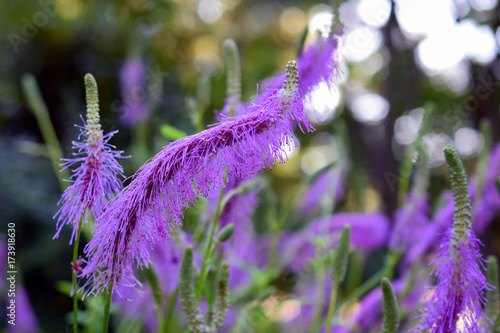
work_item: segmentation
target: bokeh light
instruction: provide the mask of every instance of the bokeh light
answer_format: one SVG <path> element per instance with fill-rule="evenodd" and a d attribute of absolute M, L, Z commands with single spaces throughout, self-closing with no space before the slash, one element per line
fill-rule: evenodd
<path fill-rule="evenodd" d="M 454 139 L 454 144 L 459 154 L 464 157 L 468 157 L 472 156 L 476 154 L 481 150 L 484 145 L 484 140 L 482 134 L 478 131 L 472 128 L 464 127 L 459 129 L 455 132 Z"/>
<path fill-rule="evenodd" d="M 382 36 L 381 32 L 377 29 L 365 26 L 358 26 L 350 30 L 346 33 L 345 40 L 345 57 L 347 61 L 356 62 L 360 62 L 366 59 L 374 53 L 380 46 L 382 42 Z"/>
<path fill-rule="evenodd" d="M 366 93 L 361 95 L 354 98 L 350 105 L 352 112 L 353 117 L 357 120 L 368 125 L 373 125 L 377 124 L 383 120 L 387 115 L 389 111 L 389 104 L 387 100 L 383 97 L 378 94 L 374 93 Z"/>
<path fill-rule="evenodd" d="M 364 23 L 373 27 L 379 28 L 385 25 L 389 18 L 391 10 L 391 1 L 387 0 L 361 0 L 358 6 L 358 10 L 359 16 Z"/>
<path fill-rule="evenodd" d="M 322 124 L 331 121 L 335 116 L 337 107 L 341 99 L 341 95 L 338 87 L 331 83 L 329 84 L 323 81 L 318 84 L 311 92 L 304 97 L 304 106 L 308 119 L 315 124 Z"/>
<path fill-rule="evenodd" d="M 200 0 L 198 7 L 198 14 L 201 20 L 207 24 L 211 24 L 217 22 L 222 16 L 224 12 L 223 4 L 222 4 L 221 0 Z"/>

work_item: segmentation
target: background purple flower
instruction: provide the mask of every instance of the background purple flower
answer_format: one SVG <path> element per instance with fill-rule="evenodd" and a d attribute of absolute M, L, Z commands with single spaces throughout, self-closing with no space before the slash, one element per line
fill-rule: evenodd
<path fill-rule="evenodd" d="M 495 183 L 496 178 L 500 176 L 500 145 L 497 145 L 492 151 L 485 178 L 481 196 L 479 201 L 475 202 L 475 198 L 477 198 L 475 182 L 471 182 L 473 186 L 470 187 L 470 192 L 474 210 L 473 211 L 473 227 L 476 232 L 483 232 L 500 208 L 500 195 Z"/>
<path fill-rule="evenodd" d="M 337 202 L 343 198 L 345 190 L 344 178 L 346 172 L 337 168 L 332 168 L 325 171 L 314 180 L 301 197 L 298 204 L 300 210 L 309 215 L 315 213 L 318 209 L 323 198 Z"/>
<path fill-rule="evenodd" d="M 395 212 L 394 223 L 389 241 L 389 248 L 400 253 L 405 253 L 407 248 L 417 241 L 428 236 L 425 232 L 430 223 L 429 219 L 427 215 L 429 208 L 427 202 L 428 198 L 427 195 L 420 196 L 415 193 L 411 193 L 407 198 L 404 204 Z"/>
<path fill-rule="evenodd" d="M 144 122 L 149 116 L 149 109 L 147 101 L 146 82 L 145 74 L 146 72 L 143 62 L 138 58 L 129 58 L 124 63 L 120 70 L 119 79 L 122 98 L 121 113 L 121 118 L 124 124 L 130 127 L 140 122 Z"/>
<path fill-rule="evenodd" d="M 192 246 L 191 236 L 178 229 L 169 242 L 156 244 L 151 252 L 151 261 L 155 271 L 159 279 L 164 296 L 164 314 L 168 309 L 167 304 L 168 298 L 174 291 L 178 284 L 180 271 L 180 265 L 184 249 L 188 246 Z M 133 288 L 119 287 L 117 293 L 113 296 L 114 302 L 118 304 L 121 310 L 122 315 L 128 319 L 133 318 L 138 321 L 142 322 L 149 332 L 153 332 L 157 330 L 157 312 L 155 302 L 151 288 L 148 284 L 145 288 L 139 291 Z M 201 266 L 201 257 L 195 256 L 194 264 L 199 269 Z M 177 311 L 181 311 L 179 298 L 174 306 Z"/>
<path fill-rule="evenodd" d="M 337 243 L 344 225 L 351 225 L 351 245 L 357 249 L 370 250 L 383 246 L 387 239 L 389 231 L 389 220 L 384 214 L 376 213 L 339 213 L 333 215 L 314 219 L 305 230 L 296 232 L 287 232 L 282 234 L 279 245 L 280 259 L 286 266 L 292 269 L 304 270 L 310 261 L 315 259 L 318 255 L 317 250 L 319 244 L 322 249 L 333 249 Z"/>

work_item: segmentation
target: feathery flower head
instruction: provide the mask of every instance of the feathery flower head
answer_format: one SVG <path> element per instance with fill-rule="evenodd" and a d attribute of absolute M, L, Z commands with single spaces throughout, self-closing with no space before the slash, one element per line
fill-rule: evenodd
<path fill-rule="evenodd" d="M 123 176 L 122 168 L 116 160 L 122 152 L 113 150 L 114 146 L 107 143 L 116 131 L 104 135 L 100 123 L 97 84 L 92 74 L 85 74 L 87 108 L 86 121 L 83 126 L 78 126 L 81 131 L 79 138 L 83 139 L 79 142 L 73 142 L 73 146 L 75 158 L 64 159 L 63 170 L 77 164 L 81 164 L 73 171 L 72 184 L 65 190 L 58 204 L 62 206 L 53 218 L 57 217 L 57 231 L 54 238 L 58 237 L 64 225 L 72 224 L 74 228 L 70 243 L 71 244 L 76 235 L 80 219 L 87 224 L 91 211 L 97 219 L 102 213 L 108 198 L 121 189 L 121 183 L 118 178 Z"/>
<path fill-rule="evenodd" d="M 438 258 L 434 261 L 435 267 L 433 272 L 437 278 L 437 285 L 431 298 L 426 305 L 420 324 L 416 329 L 420 332 L 427 331 L 434 333 L 461 332 L 477 333 L 486 331 L 485 321 L 489 320 L 483 313 L 482 306 L 485 302 L 484 291 L 487 287 L 486 279 L 481 270 L 484 261 L 479 251 L 480 242 L 476 237 L 471 227 L 471 205 L 468 190 L 466 173 L 457 153 L 448 146 L 445 150 L 445 156 L 450 174 L 455 205 L 455 210 L 452 227 L 447 230 L 443 238 L 443 244 L 437 254 Z"/>
<path fill-rule="evenodd" d="M 85 287 L 92 285 L 87 293 L 97 293 L 104 288 L 115 287 L 118 283 L 126 285 L 141 285 L 133 275 L 132 265 L 135 260 L 137 268 L 147 267 L 150 262 L 150 248 L 157 242 L 165 242 L 169 237 L 169 231 L 175 227 L 173 223 L 181 224 L 182 210 L 194 204 L 195 199 L 207 196 L 211 189 L 223 186 L 226 175 L 233 175 L 240 180 L 249 178 L 256 172 L 267 167 L 272 168 L 276 160 L 284 162 L 286 158 L 285 146 L 295 142 L 292 123 L 296 122 L 309 131 L 314 130 L 303 114 L 302 99 L 297 87 L 296 64 L 293 60 L 287 68 L 291 73 L 283 88 L 277 91 L 259 105 L 257 111 L 240 116 L 226 117 L 223 122 L 194 135 L 183 138 L 171 143 L 139 169 L 131 183 L 113 201 L 95 225 L 96 234 L 84 250 L 89 257 L 88 264 L 80 275 L 89 278 Z"/>
<path fill-rule="evenodd" d="M 296 63 L 298 66 L 298 85 L 304 96 L 307 96 L 323 82 L 327 84 L 328 88 L 332 88 L 333 82 L 333 78 L 339 73 L 338 64 L 339 57 L 337 49 L 341 36 L 331 35 L 326 38 L 318 37 L 313 44 L 308 47 L 299 57 Z M 262 86 L 266 88 L 256 99 L 255 102 L 257 105 L 268 98 L 274 91 L 280 87 L 286 74 L 280 73 L 263 82 Z M 247 110 L 255 110 L 252 106 Z"/>

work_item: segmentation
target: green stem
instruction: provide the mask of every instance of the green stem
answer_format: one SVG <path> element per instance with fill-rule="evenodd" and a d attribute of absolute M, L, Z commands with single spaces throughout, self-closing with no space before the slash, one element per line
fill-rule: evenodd
<path fill-rule="evenodd" d="M 108 331 L 109 319 L 111 302 L 113 290 L 113 286 L 111 284 L 109 292 L 107 292 L 105 300 L 103 317 L 102 328 L 101 332 L 103 333 L 107 333 Z"/>
<path fill-rule="evenodd" d="M 158 332 L 162 332 L 164 330 L 163 313 L 162 308 L 161 306 L 157 306 L 158 328 Z"/>
<path fill-rule="evenodd" d="M 174 312 L 175 301 L 177 297 L 179 291 L 177 287 L 172 294 L 170 296 L 168 302 L 168 307 L 166 319 L 163 331 L 163 333 L 168 333 L 169 331 Z"/>
<path fill-rule="evenodd" d="M 278 245 L 279 235 L 290 213 L 295 206 L 296 201 L 305 191 L 311 183 L 315 180 L 324 172 L 330 168 L 334 165 L 334 163 L 330 163 L 318 170 L 312 175 L 308 177 L 295 186 L 290 194 L 287 198 L 281 210 L 276 222 L 272 224 L 273 231 L 272 236 L 270 252 L 270 262 L 269 266 L 272 272 L 276 271 L 277 261 Z M 272 219 L 273 221 L 276 219 Z"/>
<path fill-rule="evenodd" d="M 318 292 L 317 298 L 316 296 L 317 301 L 314 312 L 315 314 L 314 320 L 312 322 L 312 327 L 311 331 L 318 331 L 321 326 L 321 321 L 323 306 L 324 292 L 324 288 L 326 280 L 326 271 L 325 267 L 322 262 L 316 273 L 316 283 L 318 287 L 317 294 Z"/>
<path fill-rule="evenodd" d="M 150 153 L 148 145 L 149 139 L 148 132 L 149 134 L 149 129 L 147 123 L 137 123 L 133 128 L 131 132 L 132 138 L 132 143 L 133 155 L 132 161 L 134 169 L 139 169 L 149 157 Z"/>
<path fill-rule="evenodd" d="M 347 297 L 343 300 L 342 304 L 347 303 L 353 300 L 360 298 L 372 289 L 379 284 L 382 277 L 392 278 L 394 270 L 402 255 L 397 252 L 390 251 L 386 256 L 385 266 L 369 279 L 356 289 Z"/>
<path fill-rule="evenodd" d="M 78 300 L 77 293 L 76 288 L 77 290 L 77 270 L 73 269 L 72 275 L 73 305 L 73 332 L 76 333 L 78 332 Z M 72 265 L 77 267 L 78 254 L 79 244 L 82 227 L 82 219 L 80 219 L 78 223 L 77 235 L 74 243 L 73 254 L 73 258 Z"/>
<path fill-rule="evenodd" d="M 417 136 L 414 141 L 406 148 L 401 165 L 398 188 L 398 207 L 403 205 L 410 188 L 410 178 L 413 167 L 413 160 L 415 152 L 419 152 L 419 156 L 423 150 L 425 153 L 425 147 L 423 144 L 422 137 L 429 129 L 433 119 L 434 110 L 435 106 L 429 103 L 424 106 L 425 111 L 420 126 Z"/>
<path fill-rule="evenodd" d="M 69 184 L 63 181 L 70 178 L 70 173 L 66 170 L 59 172 L 59 167 L 63 154 L 48 112 L 47 107 L 42 97 L 34 76 L 30 73 L 26 73 L 21 78 L 21 83 L 26 100 L 29 108 L 33 113 L 36 119 L 47 148 L 48 154 L 62 190 L 63 192 Z"/>
<path fill-rule="evenodd" d="M 200 274 L 198 278 L 198 282 L 196 288 L 196 298 L 199 303 L 200 301 L 204 282 L 208 273 L 208 269 L 210 256 L 210 251 L 213 237 L 217 224 L 221 210 L 221 204 L 224 192 L 224 188 L 221 188 L 220 192 L 217 206 L 215 214 L 213 219 L 208 238 L 205 245 L 204 256 L 202 267 Z"/>
<path fill-rule="evenodd" d="M 332 288 L 329 306 L 327 318 L 326 327 L 326 333 L 329 333 L 331 329 L 331 324 L 335 307 L 338 292 L 339 282 L 335 280 Z"/>
<path fill-rule="evenodd" d="M 163 302 L 164 294 L 161 285 L 161 283 L 155 270 L 152 264 L 150 264 L 148 269 L 145 269 L 144 271 L 147 281 L 149 282 L 155 304 L 157 309 L 158 331 L 160 333 L 163 329 Z"/>

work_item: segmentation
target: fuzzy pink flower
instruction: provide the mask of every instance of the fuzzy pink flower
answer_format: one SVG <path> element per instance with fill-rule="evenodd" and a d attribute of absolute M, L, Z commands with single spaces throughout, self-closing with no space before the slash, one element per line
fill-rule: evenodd
<path fill-rule="evenodd" d="M 267 167 L 272 168 L 276 160 L 283 162 L 286 158 L 285 145 L 290 145 L 295 141 L 292 123 L 296 122 L 309 131 L 313 129 L 303 114 L 302 98 L 297 88 L 297 68 L 294 61 L 287 65 L 288 75 L 283 88 L 274 92 L 268 99 L 260 104 L 257 111 L 244 115 L 227 118 L 221 123 L 195 135 L 183 138 L 171 143 L 139 169 L 131 183 L 116 198 L 95 225 L 95 235 L 84 251 L 89 257 L 88 264 L 80 275 L 89 279 L 85 287 L 91 285 L 87 293 L 97 293 L 104 288 L 115 287 L 118 283 L 128 285 L 141 285 L 132 274 L 133 262 L 139 268 L 148 267 L 150 261 L 150 249 L 155 243 L 164 242 L 169 238 L 169 233 L 182 219 L 182 211 L 199 198 L 206 197 L 211 189 L 222 186 L 227 175 L 233 175 L 240 180 L 249 178 L 256 172 Z"/>
<path fill-rule="evenodd" d="M 95 218 L 101 215 L 108 199 L 114 196 L 122 187 L 119 177 L 123 177 L 123 169 L 115 158 L 120 158 L 122 152 L 113 150 L 114 146 L 107 143 L 116 131 L 104 135 L 99 122 L 99 109 L 97 95 L 97 85 L 92 75 L 86 74 L 85 79 L 87 90 L 87 122 L 84 121 L 84 126 L 78 126 L 81 131 L 79 137 L 80 141 L 74 141 L 73 146 L 75 158 L 64 159 L 63 167 L 61 171 L 79 164 L 73 172 L 72 179 L 72 185 L 67 188 L 58 204 L 62 206 L 53 218 L 57 218 L 57 231 L 53 239 L 58 237 L 64 225 L 73 224 L 73 233 L 70 240 L 70 245 L 76 236 L 80 219 L 82 219 L 82 223 L 87 223 L 92 212 Z"/>

